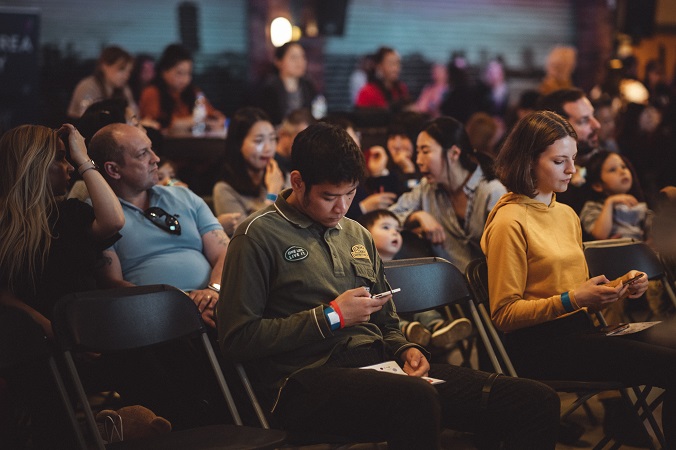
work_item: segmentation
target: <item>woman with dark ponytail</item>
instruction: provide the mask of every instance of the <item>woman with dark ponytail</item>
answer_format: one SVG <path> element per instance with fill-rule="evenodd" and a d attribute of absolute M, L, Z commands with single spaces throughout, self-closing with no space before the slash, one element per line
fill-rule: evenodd
<path fill-rule="evenodd" d="M 445 256 L 462 271 L 471 260 L 484 256 L 479 245 L 488 213 L 507 189 L 495 178 L 493 170 L 493 159 L 490 155 L 474 150 L 470 143 L 462 123 L 450 117 L 439 117 L 428 124 L 417 137 L 417 164 L 423 177 L 422 182 L 410 192 L 403 194 L 396 203 L 390 208 L 408 228 L 414 228 L 434 245 L 445 251 Z"/>

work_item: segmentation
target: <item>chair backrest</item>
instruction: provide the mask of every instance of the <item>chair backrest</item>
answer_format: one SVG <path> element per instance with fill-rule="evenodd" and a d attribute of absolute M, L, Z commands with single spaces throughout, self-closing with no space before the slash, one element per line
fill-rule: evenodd
<path fill-rule="evenodd" d="M 83 406 L 88 427 L 99 448 L 104 447 L 72 357 L 72 351 L 89 350 L 98 352 L 129 350 L 166 342 L 188 336 L 199 335 L 217 382 L 236 426 L 243 424 L 216 357 L 197 308 L 190 298 L 183 292 L 171 286 L 163 285 L 151 285 L 85 292 L 67 295 L 58 301 L 54 309 L 53 325 L 56 337 L 64 353 L 67 369 L 74 383 L 78 397 Z"/>
<path fill-rule="evenodd" d="M 664 268 L 656 253 L 644 242 L 627 239 L 608 239 L 610 240 L 590 241 L 583 244 L 585 258 L 587 262 L 591 276 L 605 275 L 610 280 L 615 279 L 634 269 L 647 273 L 649 279 L 658 279 L 664 275 Z"/>
<path fill-rule="evenodd" d="M 54 329 L 62 348 L 73 350 L 115 351 L 126 350 L 148 346 L 203 332 L 205 329 L 197 308 L 185 293 L 171 286 L 165 285 L 151 285 L 76 293 L 65 296 L 57 302 L 54 311 L 54 321 L 59 325 Z"/>
<path fill-rule="evenodd" d="M 428 310 L 467 300 L 471 297 L 462 273 L 455 266 L 445 259 L 436 257 L 417 258 L 388 261 L 384 263 L 386 277 L 392 288 L 399 288 L 402 290 L 392 296 L 398 312 L 409 313 Z"/>

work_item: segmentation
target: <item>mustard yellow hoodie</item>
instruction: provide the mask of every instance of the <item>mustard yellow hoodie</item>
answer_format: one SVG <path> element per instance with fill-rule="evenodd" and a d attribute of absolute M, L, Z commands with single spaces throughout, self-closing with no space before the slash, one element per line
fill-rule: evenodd
<path fill-rule="evenodd" d="M 580 221 L 573 209 L 566 205 L 557 203 L 554 196 L 550 206 L 520 194 L 508 193 L 503 195 L 489 214 L 481 242 L 481 247 L 487 258 L 490 302 L 492 320 L 498 329 L 507 332 L 549 321 L 567 314 L 561 300 L 561 295 L 588 279 L 588 270 L 582 248 L 582 238 Z M 579 308 L 574 297 L 574 292 L 570 292 L 571 303 L 575 310 Z"/>

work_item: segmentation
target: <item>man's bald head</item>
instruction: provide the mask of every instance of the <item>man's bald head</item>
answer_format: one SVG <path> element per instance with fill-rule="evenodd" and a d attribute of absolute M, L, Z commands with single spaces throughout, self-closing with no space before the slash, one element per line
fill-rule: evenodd
<path fill-rule="evenodd" d="M 90 144 L 88 151 L 92 158 L 102 167 L 107 162 L 114 162 L 122 165 L 124 161 L 123 155 L 125 143 L 124 137 L 135 130 L 138 131 L 136 127 L 122 123 L 114 123 L 106 126 L 97 131 L 92 138 Z"/>

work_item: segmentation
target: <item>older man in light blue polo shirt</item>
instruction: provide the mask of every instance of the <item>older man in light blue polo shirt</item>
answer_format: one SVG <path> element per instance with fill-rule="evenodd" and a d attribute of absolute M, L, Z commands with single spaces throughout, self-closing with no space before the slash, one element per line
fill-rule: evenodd
<path fill-rule="evenodd" d="M 125 226 L 121 231 L 123 238 L 112 247 L 104 252 L 106 259 L 105 275 L 110 285 L 143 285 L 164 283 L 175 286 L 187 292 L 203 313 L 203 317 L 208 324 L 214 326 L 213 313 L 218 298 L 222 269 L 229 240 L 218 221 L 203 200 L 186 188 L 157 186 L 157 166 L 159 159 L 152 149 L 150 141 L 144 132 L 135 127 L 124 124 L 111 124 L 101 129 L 92 139 L 89 152 L 101 165 L 102 172 L 122 204 L 126 221 Z"/>

